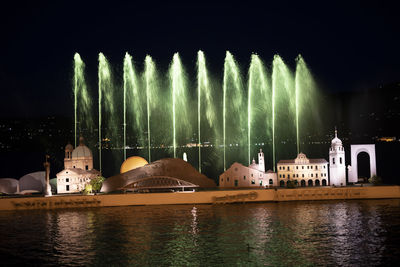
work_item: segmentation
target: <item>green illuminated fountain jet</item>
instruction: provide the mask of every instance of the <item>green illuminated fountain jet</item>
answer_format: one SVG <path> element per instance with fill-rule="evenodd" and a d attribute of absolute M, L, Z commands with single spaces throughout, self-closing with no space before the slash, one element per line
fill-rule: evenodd
<path fill-rule="evenodd" d="M 150 122 L 151 112 L 150 99 L 153 99 L 153 103 L 155 103 L 155 99 L 157 98 L 157 88 L 156 69 L 155 64 L 152 59 L 148 54 L 145 59 L 144 81 L 145 85 L 146 93 L 146 103 L 147 125 L 147 137 L 148 157 L 148 161 L 150 164 L 151 160 L 151 131 Z"/>
<path fill-rule="evenodd" d="M 252 153 L 251 150 L 251 145 L 254 133 L 252 132 L 256 132 L 258 136 L 262 136 L 262 140 L 268 139 L 270 131 L 267 126 L 272 127 L 268 120 L 272 115 L 270 102 L 271 104 L 270 88 L 265 69 L 263 64 L 258 55 L 254 54 L 251 57 L 251 61 L 248 76 L 248 96 L 247 121 L 248 137 L 247 135 L 248 143 L 248 163 L 250 166 Z"/>
<path fill-rule="evenodd" d="M 319 101 L 315 82 L 312 75 L 303 58 L 300 54 L 296 59 L 295 87 L 296 93 L 296 125 L 297 151 L 300 152 L 300 138 L 301 140 L 300 132 L 301 129 L 303 132 L 303 137 L 304 139 L 304 129 L 311 128 L 318 130 L 320 123 L 320 119 L 318 110 L 319 106 L 318 105 Z M 300 125 L 304 126 L 300 129 Z"/>
<path fill-rule="evenodd" d="M 224 172 L 226 169 L 226 153 L 227 129 L 229 129 L 229 141 L 234 145 L 243 144 L 243 126 L 244 118 L 243 114 L 245 109 L 243 101 L 242 85 L 239 68 L 231 53 L 227 50 L 224 65 L 223 88 L 223 162 Z M 227 125 L 227 121 L 229 121 L 229 125 Z"/>
<path fill-rule="evenodd" d="M 285 143 L 290 138 L 292 133 L 296 126 L 295 121 L 295 97 L 293 81 L 293 76 L 291 72 L 279 55 L 275 55 L 272 66 L 272 131 L 273 153 L 273 167 L 275 172 L 276 157 L 277 129 L 276 121 L 280 121 L 279 128 L 280 143 Z"/>
<path fill-rule="evenodd" d="M 78 134 L 81 135 L 82 127 L 86 129 L 91 129 L 93 122 L 91 114 L 91 104 L 92 106 L 91 98 L 89 95 L 85 79 L 85 65 L 78 53 L 75 53 L 74 58 L 74 86 L 73 90 L 74 96 L 74 140 L 75 148 L 77 145 L 77 140 Z M 77 127 L 79 123 L 79 131 Z"/>
<path fill-rule="evenodd" d="M 123 74 L 124 90 L 123 94 L 124 98 L 123 109 L 124 117 L 123 115 L 124 123 L 123 121 L 124 131 L 123 137 L 124 139 L 124 161 L 126 158 L 126 150 L 127 112 L 130 117 L 134 117 L 133 124 L 132 128 L 136 130 L 142 136 L 143 130 L 142 124 L 143 118 L 142 103 L 140 95 L 138 81 L 132 61 L 132 58 L 127 52 L 124 59 L 124 76 Z M 144 139 L 140 135 L 140 139 Z M 127 107 L 129 104 L 129 108 Z"/>
<path fill-rule="evenodd" d="M 184 138 L 186 134 L 190 134 L 190 125 L 188 121 L 188 116 L 189 110 L 187 109 L 188 101 L 186 93 L 186 80 L 185 75 L 181 61 L 179 55 L 179 53 L 175 53 L 173 57 L 172 63 L 170 67 L 169 74 L 171 92 L 172 100 L 172 109 L 173 131 L 173 155 L 175 159 L 177 156 L 176 152 L 177 146 L 177 137 Z"/>
<path fill-rule="evenodd" d="M 202 166 L 201 155 L 201 120 L 202 114 L 205 114 L 206 120 L 210 127 L 213 128 L 216 118 L 215 106 L 213 102 L 212 87 L 210 83 L 207 71 L 205 57 L 203 51 L 199 50 L 197 60 L 197 100 L 198 108 L 197 112 L 198 118 L 197 117 L 198 127 L 198 161 L 199 171 L 201 174 L 201 164 Z M 205 108 L 203 112 L 202 108 L 202 102 Z"/>
<path fill-rule="evenodd" d="M 105 133 L 107 137 L 111 140 L 111 138 L 116 138 L 116 131 L 118 126 L 116 118 L 114 112 L 114 105 L 113 101 L 114 99 L 113 94 L 114 94 L 112 81 L 111 78 L 111 72 L 109 64 L 103 53 L 99 53 L 98 80 L 98 103 L 99 121 L 98 125 L 99 129 L 98 131 L 99 143 L 99 159 L 100 173 L 102 169 L 101 151 L 102 153 L 102 122 L 104 115 L 106 116 L 106 129 Z M 104 106 L 105 115 L 102 111 L 102 103 Z"/>

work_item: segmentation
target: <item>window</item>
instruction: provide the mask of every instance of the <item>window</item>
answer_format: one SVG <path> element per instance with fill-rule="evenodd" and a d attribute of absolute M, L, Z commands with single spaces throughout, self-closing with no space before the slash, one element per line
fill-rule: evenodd
<path fill-rule="evenodd" d="M 69 182 L 69 178 L 66 178 L 66 182 Z"/>
<path fill-rule="evenodd" d="M 221 182 L 223 182 L 223 178 L 221 178 Z"/>
<path fill-rule="evenodd" d="M 238 185 L 238 180 L 234 180 L 234 186 L 237 187 Z"/>
<path fill-rule="evenodd" d="M 261 187 L 263 185 L 263 181 L 261 180 L 259 182 Z"/>
<path fill-rule="evenodd" d="M 335 162 L 335 158 L 332 158 L 332 163 L 334 166 Z"/>
<path fill-rule="evenodd" d="M 303 179 L 304 178 L 304 174 L 302 174 Z"/>
<path fill-rule="evenodd" d="M 290 166 L 288 166 L 287 170 L 289 171 L 290 170 Z"/>
<path fill-rule="evenodd" d="M 282 178 L 282 175 L 280 173 L 279 178 Z"/>
<path fill-rule="evenodd" d="M 296 175 L 297 179 L 299 176 L 297 173 Z"/>
<path fill-rule="evenodd" d="M 342 158 L 340 156 L 340 164 L 342 164 Z"/>
<path fill-rule="evenodd" d="M 283 170 L 285 170 L 285 166 L 283 166 Z"/>
<path fill-rule="evenodd" d="M 283 178 L 285 178 L 285 174 L 283 174 Z"/>
<path fill-rule="evenodd" d="M 311 177 L 313 177 L 313 174 L 311 174 Z"/>
<path fill-rule="evenodd" d="M 304 169 L 304 166 L 302 166 L 302 169 Z"/>
<path fill-rule="evenodd" d="M 296 166 L 296 169 L 298 169 L 298 166 Z"/>
<path fill-rule="evenodd" d="M 72 167 L 75 168 L 75 166 Z"/>
<path fill-rule="evenodd" d="M 88 170 L 88 165 L 87 166 L 86 164 L 85 169 Z"/>
<path fill-rule="evenodd" d="M 287 178 L 290 178 L 290 174 L 288 174 Z"/>
<path fill-rule="evenodd" d="M 324 166 L 324 170 L 326 168 L 325 164 Z"/>
<path fill-rule="evenodd" d="M 243 179 L 246 180 L 246 176 L 244 176 Z"/>
<path fill-rule="evenodd" d="M 253 173 L 252 172 L 251 177 L 253 177 Z"/>
<path fill-rule="evenodd" d="M 318 178 L 318 173 L 316 173 L 316 178 Z"/>
<path fill-rule="evenodd" d="M 309 166 L 311 167 L 312 170 L 313 168 L 313 166 Z"/>
<path fill-rule="evenodd" d="M 66 185 L 66 191 L 69 191 L 69 185 Z"/>
<path fill-rule="evenodd" d="M 318 168 L 318 166 L 315 166 L 316 171 Z"/>
<path fill-rule="evenodd" d="M 251 182 L 251 184 L 255 184 L 255 180 L 253 179 Z"/>
<path fill-rule="evenodd" d="M 281 166 L 279 166 L 279 170 L 281 170 Z"/>
<path fill-rule="evenodd" d="M 227 177 L 227 181 L 229 182 L 229 177 Z"/>

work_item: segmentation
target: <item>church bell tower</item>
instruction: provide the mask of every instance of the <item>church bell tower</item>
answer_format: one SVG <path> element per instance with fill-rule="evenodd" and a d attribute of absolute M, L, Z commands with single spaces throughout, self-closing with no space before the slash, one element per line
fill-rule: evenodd
<path fill-rule="evenodd" d="M 346 184 L 346 174 L 345 157 L 345 153 L 344 148 L 342 144 L 342 142 L 337 136 L 337 131 L 335 127 L 335 137 L 331 142 L 331 146 L 329 150 L 329 159 L 330 181 L 330 185 L 341 186 L 345 186 Z"/>

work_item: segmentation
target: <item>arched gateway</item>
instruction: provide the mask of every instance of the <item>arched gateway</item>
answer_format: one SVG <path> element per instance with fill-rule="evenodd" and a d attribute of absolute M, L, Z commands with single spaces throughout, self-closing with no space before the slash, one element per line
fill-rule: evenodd
<path fill-rule="evenodd" d="M 349 182 L 355 183 L 358 182 L 358 163 L 357 158 L 359 153 L 364 152 L 368 154 L 369 155 L 370 163 L 370 171 L 371 177 L 375 175 L 376 175 L 376 161 L 375 148 L 375 144 L 368 144 L 366 145 L 351 145 L 351 167 L 349 164 L 348 169 L 348 176 Z"/>

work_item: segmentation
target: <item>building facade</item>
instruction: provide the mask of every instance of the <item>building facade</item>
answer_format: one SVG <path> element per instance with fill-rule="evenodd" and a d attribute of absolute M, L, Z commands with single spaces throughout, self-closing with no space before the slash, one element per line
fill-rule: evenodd
<path fill-rule="evenodd" d="M 248 187 L 262 187 L 277 186 L 277 174 L 269 169 L 266 173 L 265 168 L 264 154 L 261 149 L 258 155 L 258 165 L 253 158 L 252 164 L 247 167 L 237 162 L 233 163 L 229 169 L 219 176 L 219 187 L 231 188 Z"/>
<path fill-rule="evenodd" d="M 93 168 L 93 158 L 91 150 L 86 146 L 85 146 L 83 138 L 81 136 L 79 145 L 74 150 L 73 145 L 69 144 L 65 147 L 64 170 L 57 174 L 57 193 L 73 193 L 80 192 L 85 189 L 86 184 L 90 183 L 91 179 L 95 178 L 101 173 Z"/>
<path fill-rule="evenodd" d="M 296 159 L 288 160 L 280 160 L 277 164 L 277 173 L 279 184 L 282 187 L 287 185 L 289 181 L 294 183 L 295 185 L 304 187 L 307 186 L 325 186 L 329 185 L 328 170 L 328 162 L 324 159 L 308 159 L 304 153 L 299 153 Z"/>

